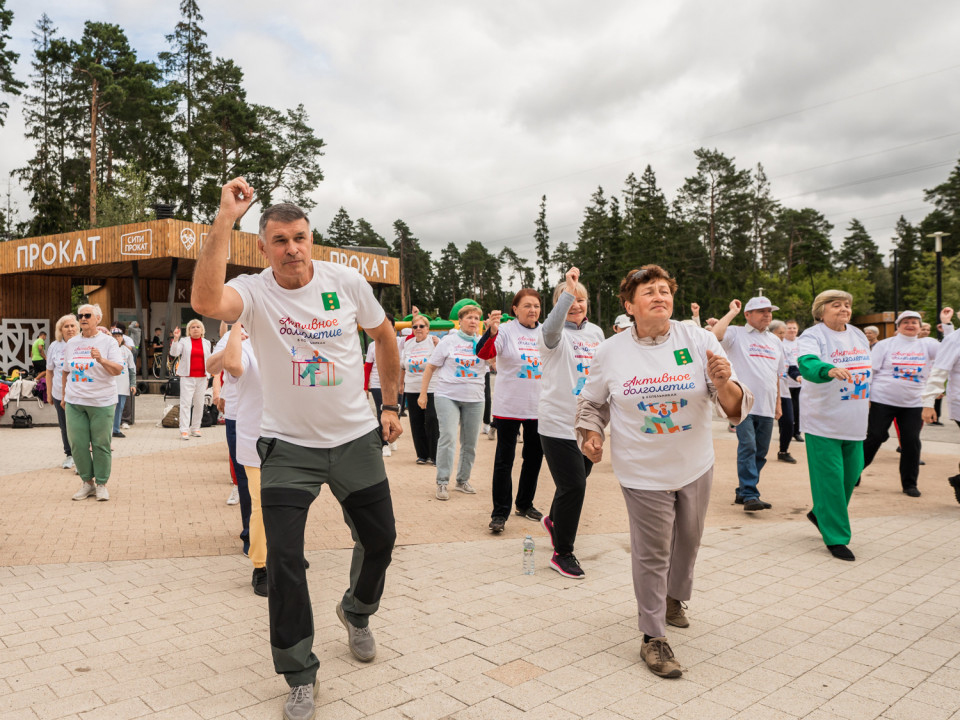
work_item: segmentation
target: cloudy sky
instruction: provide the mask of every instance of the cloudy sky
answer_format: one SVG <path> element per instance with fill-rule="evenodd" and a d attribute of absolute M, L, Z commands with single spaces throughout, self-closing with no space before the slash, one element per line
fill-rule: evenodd
<path fill-rule="evenodd" d="M 340 205 L 354 218 L 365 217 L 390 240 L 393 220 L 403 218 L 429 251 L 480 239 L 494 253 L 506 245 L 533 258 L 533 226 L 541 195 L 546 195 L 552 244 L 574 241 L 584 208 L 597 185 L 619 194 L 626 176 L 651 164 L 670 199 L 695 166 L 693 151 L 700 146 L 716 147 L 745 168 L 763 163 L 777 197 L 790 207 L 814 206 L 830 218 L 838 244 L 851 217 L 859 217 L 885 251 L 900 213 L 915 221 L 928 212 L 922 191 L 944 180 L 960 155 L 960 58 L 956 42 L 960 6 L 947 2 L 847 1 L 783 3 L 758 0 L 723 3 L 706 1 L 528 2 L 403 1 L 355 2 L 200 0 L 211 52 L 234 59 L 244 70 L 250 100 L 283 108 L 305 103 L 315 129 L 328 145 L 312 220 L 323 231 Z M 177 0 L 152 3 L 147 13 L 141 0 L 7 0 L 15 14 L 12 47 L 22 53 L 19 76 L 27 76 L 32 26 L 45 11 L 67 38 L 79 37 L 85 19 L 121 24 L 141 56 L 155 57 L 178 18 Z M 27 160 L 20 105 L 14 101 L 3 137 L 0 169 L 4 175 Z M 27 211 L 25 196 L 15 190 L 22 217 Z"/>

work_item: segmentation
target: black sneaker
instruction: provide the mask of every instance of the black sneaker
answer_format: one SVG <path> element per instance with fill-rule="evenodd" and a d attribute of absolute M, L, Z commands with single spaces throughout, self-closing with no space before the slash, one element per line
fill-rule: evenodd
<path fill-rule="evenodd" d="M 506 518 L 498 516 L 492 518 L 488 526 L 491 531 L 496 534 L 502 533 L 504 531 L 505 527 Z"/>
<path fill-rule="evenodd" d="M 743 498 L 739 496 L 735 496 L 735 504 L 742 505 L 744 504 L 744 500 Z"/>
<path fill-rule="evenodd" d="M 855 561 L 855 556 L 846 545 L 841 544 L 839 545 L 829 545 L 827 547 L 831 554 L 836 558 L 847 561 Z"/>
<path fill-rule="evenodd" d="M 915 498 L 920 497 L 921 493 L 917 487 L 908 487 L 903 489 L 903 493 L 910 497 Z"/>
<path fill-rule="evenodd" d="M 537 522 L 541 521 L 544 516 L 542 513 L 532 506 L 525 510 L 516 509 L 515 514 L 518 516 L 524 517 L 530 520 Z"/>
<path fill-rule="evenodd" d="M 819 530 L 819 524 L 817 519 L 812 510 L 805 515 L 809 521 Z"/>
<path fill-rule="evenodd" d="M 577 559 L 573 553 L 566 554 L 562 555 L 554 553 L 549 565 L 563 576 L 575 579 L 582 579 L 584 576 L 584 572 L 581 568 Z"/>
<path fill-rule="evenodd" d="M 265 567 L 263 568 L 254 568 L 251 583 L 255 594 L 262 597 L 267 597 L 268 593 L 267 578 L 267 572 Z"/>
<path fill-rule="evenodd" d="M 778 452 L 777 459 L 778 461 L 793 464 L 797 463 L 796 459 L 788 452 Z"/>
<path fill-rule="evenodd" d="M 541 524 L 547 532 L 551 543 L 551 547 L 555 548 L 554 529 L 552 520 L 548 515 L 541 518 Z M 960 502 L 960 488 L 957 491 L 958 502 Z"/>
<path fill-rule="evenodd" d="M 773 506 L 757 498 L 744 501 L 744 510 L 747 512 L 754 512 L 770 508 Z"/>
<path fill-rule="evenodd" d="M 125 434 L 119 431 L 112 433 L 112 437 L 115 438 L 126 438 Z"/>
<path fill-rule="evenodd" d="M 429 462 L 426 459 L 422 458 L 417 458 L 416 460 L 416 464 L 419 465 L 425 465 Z"/>
<path fill-rule="evenodd" d="M 804 443 L 804 439 L 802 435 L 803 434 L 798 433 L 793 436 L 793 440 L 796 442 L 800 443 Z"/>
<path fill-rule="evenodd" d="M 959 504 L 960 502 L 960 474 L 956 475 L 948 478 L 948 482 L 954 490 L 956 499 Z"/>

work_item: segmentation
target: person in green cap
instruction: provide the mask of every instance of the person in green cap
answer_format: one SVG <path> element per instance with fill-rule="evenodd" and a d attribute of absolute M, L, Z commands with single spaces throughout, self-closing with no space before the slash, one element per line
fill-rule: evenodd
<path fill-rule="evenodd" d="M 33 365 L 34 375 L 38 377 L 42 376 L 46 370 L 46 341 L 47 333 L 42 330 L 36 340 L 32 343 L 31 350 L 31 360 Z"/>

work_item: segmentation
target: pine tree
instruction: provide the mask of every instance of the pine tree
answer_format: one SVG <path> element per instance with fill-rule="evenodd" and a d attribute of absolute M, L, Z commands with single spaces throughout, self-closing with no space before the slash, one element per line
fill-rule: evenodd
<path fill-rule="evenodd" d="M 327 228 L 326 237 L 328 243 L 338 247 L 349 247 L 357 245 L 356 233 L 354 224 L 344 207 L 340 207 Z"/>
<path fill-rule="evenodd" d="M 936 208 L 920 224 L 921 246 L 924 251 L 933 252 L 935 239 L 927 236 L 938 231 L 951 234 L 942 238 L 942 250 L 944 257 L 950 257 L 960 252 L 960 161 L 958 161 L 945 182 L 923 192 L 925 201 L 933 204 Z"/>
<path fill-rule="evenodd" d="M 26 84 L 14 76 L 13 69 L 19 59 L 19 54 L 7 49 L 7 43 L 11 38 L 8 31 L 13 19 L 13 11 L 5 8 L 6 0 L 0 0 L 0 92 L 4 95 L 20 95 Z M 4 126 L 9 107 L 9 103 L 4 100 L 0 102 L 0 127 Z"/>
<path fill-rule="evenodd" d="M 872 274 L 882 267 L 882 258 L 878 247 L 860 221 L 855 218 L 850 221 L 846 235 L 840 249 L 835 256 L 835 262 L 838 268 L 858 267 Z"/>
<path fill-rule="evenodd" d="M 418 240 L 404 221 L 398 219 L 394 222 L 395 238 L 393 245 L 393 252 L 401 261 L 401 313 L 403 317 L 410 313 L 413 304 L 423 308 L 431 307 L 433 296 L 431 285 L 432 281 L 432 265 L 430 252 L 423 249 Z"/>
<path fill-rule="evenodd" d="M 770 268 L 772 272 L 785 274 L 788 286 L 797 270 L 808 276 L 819 271 L 829 271 L 832 267 L 833 248 L 830 236 L 833 226 L 822 214 L 811 208 L 796 209 L 785 208 L 780 211 L 777 220 L 777 242 L 782 251 L 778 254 L 781 260 Z"/>
<path fill-rule="evenodd" d="M 463 290 L 469 296 L 485 307 L 498 306 L 502 304 L 500 263 L 496 256 L 492 255 L 481 242 L 475 240 L 469 242 L 460 257 L 462 268 Z"/>
<path fill-rule="evenodd" d="M 775 232 L 777 214 L 779 209 L 779 203 L 773 198 L 770 184 L 762 165 L 758 163 L 751 179 L 750 210 L 754 255 L 762 271 L 767 272 L 770 268 L 772 249 L 772 237 Z"/>
<path fill-rule="evenodd" d="M 550 288 L 549 272 L 551 264 L 549 244 L 549 231 L 546 220 L 546 195 L 542 195 L 538 216 L 535 222 L 535 229 L 534 238 L 536 243 L 537 263 L 539 274 L 540 292 L 546 304 Z M 549 306 L 543 309 L 549 311 Z"/>
<path fill-rule="evenodd" d="M 906 278 L 920 258 L 920 239 L 918 229 L 910 223 L 901 215 L 895 227 L 896 235 L 893 240 L 898 256 L 898 268 L 901 278 Z"/>
<path fill-rule="evenodd" d="M 198 173 L 197 157 L 201 152 L 203 133 L 198 127 L 195 120 L 200 100 L 200 78 L 209 71 L 211 56 L 205 41 L 206 34 L 201 25 L 203 17 L 195 0 L 181 0 L 180 7 L 181 19 L 166 40 L 172 49 L 158 54 L 164 71 L 172 78 L 169 87 L 176 97 L 180 110 L 175 119 L 175 127 L 178 150 L 177 154 L 183 173 L 181 188 L 178 193 L 185 218 L 193 221 L 196 202 Z"/>
<path fill-rule="evenodd" d="M 442 251 L 439 259 L 434 266 L 433 302 L 439 312 L 445 313 L 461 298 L 463 285 L 462 276 L 462 261 L 460 253 L 455 244 L 450 242 Z"/>
<path fill-rule="evenodd" d="M 675 264 L 678 258 L 667 246 L 665 239 L 668 229 L 669 208 L 665 196 L 658 186 L 655 174 L 650 165 L 647 165 L 639 181 L 631 172 L 625 181 L 623 216 L 624 265 L 627 269 L 648 264 L 667 266 Z"/>

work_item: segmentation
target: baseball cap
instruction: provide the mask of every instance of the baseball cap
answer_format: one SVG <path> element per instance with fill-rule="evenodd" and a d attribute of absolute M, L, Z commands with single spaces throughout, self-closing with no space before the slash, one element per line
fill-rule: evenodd
<path fill-rule="evenodd" d="M 617 317 L 615 321 L 614 326 L 622 329 L 626 329 L 631 327 L 633 323 L 630 317 L 626 314 L 622 314 Z"/>
<path fill-rule="evenodd" d="M 899 326 L 899 325 L 904 319 L 911 318 L 915 318 L 922 321 L 922 316 L 916 311 L 907 310 L 900 313 L 896 320 L 895 325 Z"/>
<path fill-rule="evenodd" d="M 746 304 L 744 308 L 744 312 L 763 309 L 770 309 L 771 311 L 775 311 L 779 310 L 779 307 L 772 305 L 771 301 L 766 296 L 759 296 L 755 297 L 752 297 Z"/>
<path fill-rule="evenodd" d="M 118 335 L 123 335 L 124 331 L 121 329 L 117 327 L 113 327 L 111 330 L 111 334 Z"/>

